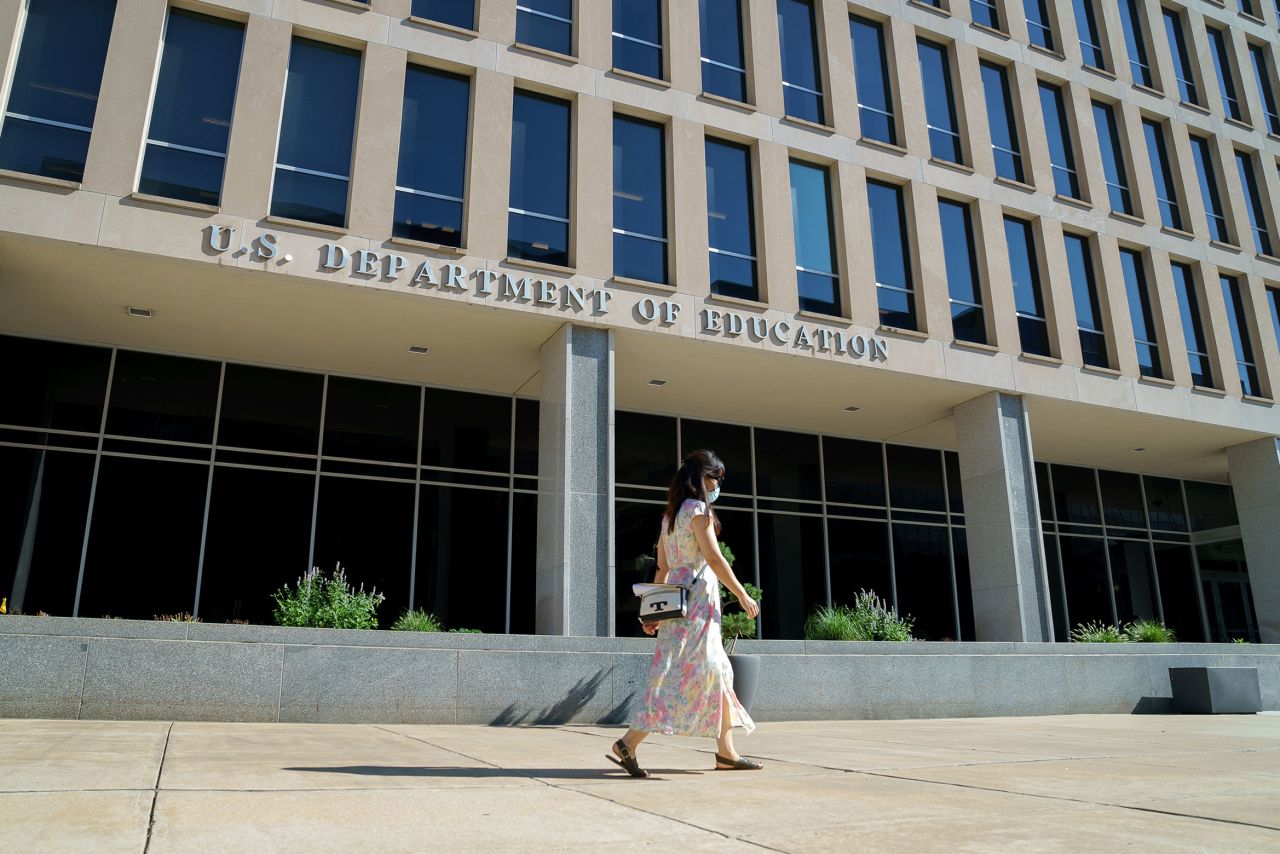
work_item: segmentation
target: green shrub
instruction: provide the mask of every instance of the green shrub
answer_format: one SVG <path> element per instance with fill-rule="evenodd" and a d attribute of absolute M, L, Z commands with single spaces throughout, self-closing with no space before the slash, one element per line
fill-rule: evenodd
<path fill-rule="evenodd" d="M 481 629 L 465 628 L 455 628 L 447 630 L 450 633 L 483 633 Z"/>
<path fill-rule="evenodd" d="M 421 609 L 409 610 L 400 615 L 391 627 L 392 630 L 401 631 L 432 632 L 443 632 L 443 626 L 435 616 Z"/>
<path fill-rule="evenodd" d="M 317 566 L 300 577 L 296 589 L 287 585 L 272 595 L 276 603 L 273 614 L 277 625 L 328 628 L 374 629 L 378 626 L 376 610 L 385 598 L 374 589 L 366 593 L 362 584 L 358 590 L 352 590 L 339 563 L 330 577 L 324 577 Z"/>
<path fill-rule="evenodd" d="M 1099 622 L 1093 622 L 1086 624 L 1078 624 L 1071 634 L 1072 641 L 1082 643 L 1118 643 L 1123 642 L 1127 639 L 1116 626 Z"/>
<path fill-rule="evenodd" d="M 1162 643 L 1171 643 L 1177 641 L 1174 632 L 1158 620 L 1150 619 L 1142 619 L 1130 623 L 1125 627 L 1123 632 L 1125 639 L 1131 642 Z"/>
<path fill-rule="evenodd" d="M 180 612 L 175 614 L 163 615 L 154 615 L 153 618 L 156 621 L 190 623 L 196 623 L 201 622 L 201 619 L 193 616 L 187 612 Z"/>
<path fill-rule="evenodd" d="M 912 641 L 913 618 L 900 616 L 872 591 L 862 590 L 855 598 L 853 606 L 820 607 L 813 612 L 806 622 L 804 632 L 806 639 L 821 640 L 878 641 Z"/>
<path fill-rule="evenodd" d="M 1231 638 L 1231 643 L 1240 644 L 1247 644 L 1251 642 L 1245 638 L 1241 637 Z"/>

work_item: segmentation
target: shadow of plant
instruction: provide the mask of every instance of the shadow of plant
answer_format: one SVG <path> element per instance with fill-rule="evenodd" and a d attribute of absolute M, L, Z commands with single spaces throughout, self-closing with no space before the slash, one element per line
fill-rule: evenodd
<path fill-rule="evenodd" d="M 556 725 L 568 723 L 593 701 L 602 688 L 608 692 L 611 669 L 602 669 L 592 676 L 580 679 L 561 700 L 536 712 L 528 709 L 522 710 L 519 702 L 508 705 L 489 722 L 490 726 Z M 603 722 L 619 713 L 617 708 L 597 718 L 596 722 Z M 625 709 L 627 702 L 618 708 Z"/>

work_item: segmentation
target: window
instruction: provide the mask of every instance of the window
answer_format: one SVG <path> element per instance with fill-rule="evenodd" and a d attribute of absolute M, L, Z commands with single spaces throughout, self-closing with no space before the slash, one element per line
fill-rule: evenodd
<path fill-rule="evenodd" d="M 971 14 L 973 22 L 997 31 L 1003 31 L 1000 20 L 998 7 L 993 0 L 971 0 Z"/>
<path fill-rule="evenodd" d="M 1171 166 L 1166 147 L 1163 126 L 1155 120 L 1143 119 L 1144 134 L 1157 198 L 1160 209 L 1162 224 L 1166 227 L 1179 230 L 1184 228 Z"/>
<path fill-rule="evenodd" d="M 115 9 L 113 0 L 29 0 L 11 91 L 0 134 L 0 168 L 77 182 L 82 179 Z"/>
<path fill-rule="evenodd" d="M 1025 177 L 1009 82 L 1007 68 L 985 61 L 980 61 L 980 69 L 983 85 L 996 172 L 998 176 L 1025 184 Z"/>
<path fill-rule="evenodd" d="M 1245 194 L 1246 208 L 1248 212 L 1256 250 L 1260 255 L 1273 255 L 1265 208 L 1256 177 L 1254 165 L 1254 158 L 1250 153 L 1237 150 L 1235 156 L 1243 190 Z"/>
<path fill-rule="evenodd" d="M 214 205 L 219 203 L 243 40 L 244 25 L 177 9 L 170 10 L 139 186 L 142 193 Z"/>
<path fill-rule="evenodd" d="M 1255 0 L 1239 0 L 1239 10 L 1241 14 L 1250 16 L 1256 18 L 1262 18 L 1254 1 Z"/>
<path fill-rule="evenodd" d="M 840 288 L 837 272 L 829 170 L 820 166 L 793 160 L 790 164 L 791 195 L 796 253 L 797 283 L 801 310 L 839 316 L 841 311 Z"/>
<path fill-rule="evenodd" d="M 1096 19 L 1096 15 L 1092 0 L 1073 0 L 1073 4 L 1078 33 L 1078 38 L 1084 65 L 1099 69 L 1106 69 L 1105 53 Z"/>
<path fill-rule="evenodd" d="M 1273 135 L 1280 135 L 1280 114 L 1277 110 L 1276 101 L 1272 86 L 1271 64 L 1268 58 L 1268 50 L 1266 46 L 1252 43 L 1248 47 L 1259 93 L 1260 101 L 1265 111 L 1267 131 Z"/>
<path fill-rule="evenodd" d="M 567 55 L 572 55 L 573 19 L 573 0 L 517 0 L 516 43 L 532 46 Z"/>
<path fill-rule="evenodd" d="M 1221 275 L 1220 281 L 1223 292 L 1226 311 L 1233 339 L 1236 360 L 1243 394 L 1255 397 L 1263 396 L 1249 330 L 1248 317 L 1243 295 L 1241 294 L 1239 281 L 1236 277 Z"/>
<path fill-rule="evenodd" d="M 1210 27 L 1207 31 L 1225 114 L 1229 117 L 1238 120 L 1244 120 L 1237 95 L 1233 70 L 1230 55 L 1231 51 L 1229 37 L 1225 31 Z"/>
<path fill-rule="evenodd" d="M 896 145 L 896 126 L 887 57 L 882 23 L 854 16 L 850 18 L 861 132 L 864 137 Z"/>
<path fill-rule="evenodd" d="M 745 146 L 710 138 L 705 142 L 711 292 L 716 294 L 755 300 L 759 297 L 754 218 L 754 197 L 751 170 L 751 151 Z"/>
<path fill-rule="evenodd" d="M 461 247 L 466 172 L 470 93 L 469 78 L 409 64 L 406 74 L 403 105 L 393 229 L 394 236 L 455 247 Z"/>
<path fill-rule="evenodd" d="M 464 29 L 475 30 L 474 7 L 474 0 L 412 0 L 412 16 L 420 18 L 439 22 Z"/>
<path fill-rule="evenodd" d="M 1073 148 L 1069 128 L 1063 91 L 1061 87 L 1041 81 L 1039 87 L 1042 110 L 1044 118 L 1056 193 L 1063 196 L 1080 199 L 1081 193 L 1078 175 L 1075 166 Z"/>
<path fill-rule="evenodd" d="M 1047 0 L 1023 0 L 1024 8 L 1030 43 L 1034 45 L 1049 51 L 1056 51 L 1049 15 Z"/>
<path fill-rule="evenodd" d="M 1085 365 L 1105 368 L 1109 367 L 1109 362 L 1101 309 L 1096 286 L 1095 270 L 1088 238 L 1065 231 L 1064 240 L 1083 361 Z"/>
<path fill-rule="evenodd" d="M 932 156 L 938 159 L 956 163 L 963 162 L 962 147 L 952 90 L 948 52 L 946 46 L 919 38 L 917 42 L 926 111 L 926 117 Z"/>
<path fill-rule="evenodd" d="M 664 77 L 662 0 L 613 0 L 613 20 L 612 27 L 613 49 L 613 65 L 618 68 L 660 80 Z"/>
<path fill-rule="evenodd" d="M 294 36 L 292 41 L 271 204 L 271 215 L 341 227 L 345 225 L 361 60 L 361 55 L 356 51 Z"/>
<path fill-rule="evenodd" d="M 881 325 L 912 330 L 917 328 L 916 308 L 903 194 L 902 187 L 877 181 L 867 181 L 867 188 L 875 275 Z"/>
<path fill-rule="evenodd" d="M 1159 352 L 1158 335 L 1142 258 L 1136 250 L 1120 249 L 1120 257 L 1130 311 L 1140 373 L 1143 376 L 1159 378 L 1163 377 Z"/>
<path fill-rule="evenodd" d="M 777 0 L 777 18 L 779 31 L 785 114 L 820 124 L 825 122 L 823 102 L 822 83 L 814 6 L 812 0 Z"/>
<path fill-rule="evenodd" d="M 1092 105 L 1095 126 L 1102 156 L 1104 174 L 1107 187 L 1111 209 L 1131 216 L 1133 212 L 1132 198 L 1129 187 L 1128 173 L 1113 106 L 1095 100 Z"/>
<path fill-rule="evenodd" d="M 1175 291 L 1177 296 L 1193 385 L 1205 388 L 1215 387 L 1211 361 L 1209 356 L 1207 341 L 1204 331 L 1204 319 L 1198 290 L 1191 267 L 1174 261 L 1171 266 Z"/>
<path fill-rule="evenodd" d="M 569 102 L 516 89 L 514 97 L 508 239 L 508 254 L 514 258 L 565 266 L 569 264 L 569 208 L 571 110 Z"/>
<path fill-rule="evenodd" d="M 1175 77 L 1177 81 L 1181 100 L 1193 104 L 1200 104 L 1195 73 L 1185 37 L 1182 13 L 1166 8 L 1162 11 L 1170 51 L 1173 59 Z"/>
<path fill-rule="evenodd" d="M 1206 213 L 1211 239 L 1229 244 L 1231 241 L 1219 194 L 1210 140 L 1192 135 L 1189 138 L 1198 176 L 1202 200 Z"/>
<path fill-rule="evenodd" d="M 1275 336 L 1275 340 L 1280 346 L 1280 288 L 1265 288 L 1270 307 L 1273 324 L 1273 329 Z"/>
<path fill-rule="evenodd" d="M 972 222 L 971 206 L 965 203 L 939 198 L 939 215 L 954 337 L 958 340 L 986 343 L 987 338 Z"/>
<path fill-rule="evenodd" d="M 1004 223 L 1021 345 L 1023 353 L 1045 356 L 1051 356 L 1049 336 L 1038 269 L 1037 253 L 1032 223 L 1012 217 L 1005 216 Z"/>
<path fill-rule="evenodd" d="M 629 117 L 615 115 L 613 123 L 613 221 L 614 275 L 667 284 L 668 257 L 665 152 L 665 131 L 661 125 Z"/>
<path fill-rule="evenodd" d="M 1119 7 L 1129 60 L 1131 74 L 1135 83 L 1150 88 L 1154 82 L 1148 56 L 1142 12 L 1138 4 L 1141 0 L 1120 0 Z"/>
<path fill-rule="evenodd" d="M 745 103 L 748 98 L 741 0 L 699 0 L 701 39 L 702 87 L 705 92 Z"/>

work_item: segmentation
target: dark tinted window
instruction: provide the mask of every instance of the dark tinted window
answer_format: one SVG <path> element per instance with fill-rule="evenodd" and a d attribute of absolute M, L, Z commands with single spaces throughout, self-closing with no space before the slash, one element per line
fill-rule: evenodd
<path fill-rule="evenodd" d="M 1199 600 L 1196 588 L 1191 546 L 1155 542 L 1154 550 L 1165 624 L 1174 631 L 1178 642 L 1203 642 L 1205 638 Z"/>
<path fill-rule="evenodd" d="M 0 363 L 12 366 L 22 366 L 22 370 L 10 370 L 0 373 L 0 424 L 91 432 L 100 430 L 112 351 L 105 348 L 66 344 L 0 335 Z"/>
<path fill-rule="evenodd" d="M 1209 27 L 1207 33 L 1225 113 L 1230 117 L 1239 120 L 1243 118 L 1239 101 L 1236 91 L 1234 74 L 1231 56 L 1232 48 L 1229 37 L 1225 31 Z"/>
<path fill-rule="evenodd" d="M 958 163 L 963 161 L 962 144 L 953 97 L 948 52 L 944 45 L 921 39 L 917 43 L 926 111 L 926 116 L 932 157 Z"/>
<path fill-rule="evenodd" d="M 613 0 L 613 19 L 612 26 L 613 48 L 613 66 L 654 78 L 663 78 L 663 59 L 662 0 Z"/>
<path fill-rule="evenodd" d="M 341 227 L 345 224 L 361 60 L 360 52 L 295 36 L 292 42 L 277 156 L 271 210 L 273 215 Z"/>
<path fill-rule="evenodd" d="M 1024 8 L 1030 43 L 1051 51 L 1056 49 L 1046 0 L 1023 0 Z"/>
<path fill-rule="evenodd" d="M 1141 619 L 1157 619 L 1159 614 L 1153 569 L 1151 562 L 1150 544 L 1146 541 L 1125 541 L 1109 540 L 1108 545 L 1112 578 L 1118 621 L 1123 624 Z"/>
<path fill-rule="evenodd" d="M 1100 305 L 1097 293 L 1094 267 L 1088 238 L 1067 232 L 1063 235 L 1071 281 L 1076 318 L 1082 350 L 1084 364 L 1107 368 L 1109 362 Z"/>
<path fill-rule="evenodd" d="M 1243 394 L 1259 397 L 1263 394 L 1258 372 L 1250 333 L 1246 306 L 1240 290 L 1239 280 L 1229 276 L 1220 276 L 1226 312 L 1231 332 L 1234 352 Z"/>
<path fill-rule="evenodd" d="M 939 214 L 943 244 L 943 251 L 952 315 L 953 333 L 958 340 L 985 343 L 987 339 L 984 320 L 970 205 L 945 199 L 939 199 Z"/>
<path fill-rule="evenodd" d="M 1098 474 L 1103 503 L 1105 523 L 1109 526 L 1137 528 L 1146 528 L 1147 525 L 1139 475 L 1112 471 L 1100 470 Z"/>
<path fill-rule="evenodd" d="M 215 205 L 219 202 L 240 62 L 244 30 L 243 24 L 174 9 L 170 10 L 139 188 L 140 192 Z"/>
<path fill-rule="evenodd" d="M 1102 539 L 1063 536 L 1058 538 L 1061 554 L 1069 620 L 1072 627 L 1091 622 L 1110 624 L 1114 622 L 1104 548 Z"/>
<path fill-rule="evenodd" d="M 417 443 L 421 389 L 415 386 L 341 377 L 329 377 L 324 429 L 323 454 L 328 457 L 340 457 L 414 464 L 417 458 Z"/>
<path fill-rule="evenodd" d="M 738 101 L 746 101 L 747 93 L 741 0 L 699 0 L 702 82 L 704 91 Z"/>
<path fill-rule="evenodd" d="M 220 370 L 218 362 L 121 350 L 117 353 L 106 430 L 110 434 L 153 439 L 201 443 L 212 443 Z"/>
<path fill-rule="evenodd" d="M 990 62 L 982 61 L 980 67 L 997 176 L 1024 183 L 1025 177 L 1007 70 Z"/>
<path fill-rule="evenodd" d="M 826 477 L 826 495 L 827 501 L 878 506 L 886 505 L 884 466 L 881 443 L 862 441 L 825 436 L 823 440 L 823 460 Z"/>
<path fill-rule="evenodd" d="M 897 523 L 892 525 L 898 596 L 898 610 L 900 614 L 913 620 L 912 636 L 928 640 L 956 639 L 957 633 L 955 605 L 952 587 L 948 528 L 940 526 L 908 525 Z"/>
<path fill-rule="evenodd" d="M 1079 199 L 1081 194 L 1067 116 L 1065 100 L 1062 88 L 1052 84 L 1041 82 L 1039 86 L 1041 105 L 1044 119 L 1056 194 Z"/>
<path fill-rule="evenodd" d="M 505 632 L 505 609 L 499 593 L 507 587 L 507 542 L 505 536 L 493 536 L 495 528 L 506 527 L 509 496 L 506 492 L 442 487 L 425 485 L 420 487 L 415 595 L 415 607 L 424 608 L 441 620 L 447 628 L 471 628 L 493 633 Z M 388 610 L 383 615 L 385 620 L 394 620 L 396 615 Z"/>
<path fill-rule="evenodd" d="M 422 465 L 504 472 L 510 471 L 512 416 L 512 399 L 508 397 L 429 388 L 425 392 L 422 447 Z"/>
<path fill-rule="evenodd" d="M 850 20 L 861 131 L 862 136 L 892 144 L 897 143 L 892 93 L 882 23 L 853 15 Z"/>
<path fill-rule="evenodd" d="M 799 433 L 756 428 L 755 432 L 756 490 L 760 496 L 821 500 L 822 492 L 819 459 L 818 438 L 815 434 Z"/>
<path fill-rule="evenodd" d="M 898 445 L 886 445 L 891 505 L 895 508 L 902 509 L 941 511 L 946 510 L 941 453 L 937 450 Z"/>
<path fill-rule="evenodd" d="M 1168 228 L 1183 229 L 1182 217 L 1176 188 L 1166 146 L 1163 126 L 1153 120 L 1143 120 L 1143 126 L 1149 160 L 1151 164 L 1157 200 L 1160 208 L 1162 224 Z"/>
<path fill-rule="evenodd" d="M 867 189 L 874 264 L 881 323 L 887 326 L 909 329 L 917 329 L 913 279 L 902 187 L 875 181 L 867 181 Z"/>
<path fill-rule="evenodd" d="M 834 228 L 828 168 L 793 160 L 790 164 L 791 195 L 796 255 L 797 285 L 801 310 L 836 315 L 841 311 L 840 287 L 836 269 Z"/>
<path fill-rule="evenodd" d="M 1095 101 L 1092 104 L 1093 115 L 1101 153 L 1103 169 L 1111 209 L 1128 215 L 1133 213 L 1127 168 L 1114 109 L 1111 105 Z"/>
<path fill-rule="evenodd" d="M 681 453 L 685 455 L 700 449 L 713 450 L 725 465 L 726 477 L 721 489 L 727 493 L 750 494 L 752 490 L 751 448 L 750 429 L 743 426 L 688 419 L 681 419 Z"/>
<path fill-rule="evenodd" d="M 619 276 L 661 283 L 667 283 L 668 257 L 664 128 L 658 124 L 616 115 L 613 122 L 613 215 L 614 273 Z"/>
<path fill-rule="evenodd" d="M 1261 104 L 1265 114 L 1267 130 L 1273 135 L 1280 135 L 1280 111 L 1278 111 L 1272 84 L 1272 63 L 1268 57 L 1268 48 L 1263 45 L 1250 43 L 1248 48 Z"/>
<path fill-rule="evenodd" d="M 663 504 L 620 501 L 614 507 L 615 587 L 615 630 L 618 637 L 642 637 L 643 633 L 638 623 L 639 600 L 630 594 L 634 583 L 652 583 L 656 569 L 656 543 L 659 536 L 664 508 Z M 742 580 L 742 566 L 735 566 L 735 571 Z M 623 446 L 619 440 L 617 447 L 621 450 Z"/>
<path fill-rule="evenodd" d="M 1106 69 L 1105 53 L 1096 19 L 1096 15 L 1092 0 L 1073 0 L 1073 5 L 1079 44 L 1084 64 L 1093 68 Z"/>
<path fill-rule="evenodd" d="M 323 375 L 228 364 L 225 371 L 217 442 L 222 446 L 240 447 L 306 454 L 317 454 Z"/>
<path fill-rule="evenodd" d="M 516 408 L 515 474 L 536 475 L 538 471 L 539 429 L 539 401 L 529 399 L 517 399 Z"/>
<path fill-rule="evenodd" d="M 510 257 L 568 266 L 569 216 L 570 134 L 571 115 L 569 102 L 523 91 L 516 91 L 514 98 L 509 216 L 508 253 Z"/>
<path fill-rule="evenodd" d="M 29 0 L 6 114 L 0 136 L 0 168 L 78 182 L 82 178 L 115 9 L 114 0 Z"/>
<path fill-rule="evenodd" d="M 1059 643 L 1069 640 L 1070 630 L 1067 621 L 1063 590 L 1062 569 L 1060 561 L 1058 540 L 1056 536 L 1045 534 L 1044 540 L 1047 568 L 1047 576 L 1055 638 Z"/>
<path fill-rule="evenodd" d="M 1021 344 L 1023 352 L 1047 356 L 1051 353 L 1047 322 L 1045 314 L 1033 227 L 1029 222 L 1006 216 L 1004 222 Z"/>
<path fill-rule="evenodd" d="M 1128 300 L 1140 371 L 1143 376 L 1162 377 L 1163 373 L 1159 351 L 1159 337 L 1146 278 L 1145 266 L 1139 253 L 1133 250 L 1120 249 L 1120 258 Z"/>
<path fill-rule="evenodd" d="M 1268 255 L 1273 254 L 1265 205 L 1256 176 L 1253 155 L 1242 151 L 1236 151 L 1235 156 L 1242 187 L 1244 191 L 1247 211 L 1256 249 L 1259 254 Z"/>
<path fill-rule="evenodd" d="M 994 0 L 971 0 L 970 6 L 972 19 L 975 23 L 997 30 L 1002 30 L 998 8 Z"/>
<path fill-rule="evenodd" d="M 1232 492 L 1229 486 L 1189 480 L 1184 483 L 1192 532 L 1196 532 L 1237 525 L 1239 522 Z"/>
<path fill-rule="evenodd" d="M 777 0 L 777 16 L 780 44 L 785 114 L 822 124 L 825 119 L 814 7 L 813 0 Z"/>
<path fill-rule="evenodd" d="M 465 29 L 475 29 L 474 10 L 474 0 L 412 0 L 412 14 L 417 17 L 437 21 Z"/>
<path fill-rule="evenodd" d="M 1201 199 L 1204 206 L 1211 238 L 1223 243 L 1230 243 L 1231 239 L 1224 214 L 1219 193 L 1211 145 L 1208 139 L 1191 135 L 1190 140 L 1191 148 L 1196 167 L 1201 194 Z"/>
<path fill-rule="evenodd" d="M 517 9 L 516 42 L 568 55 L 572 54 L 573 16 L 573 0 L 518 0 Z"/>
<path fill-rule="evenodd" d="M 1138 4 L 1141 0 L 1121 0 L 1118 4 L 1125 36 L 1131 73 L 1135 83 L 1149 87 L 1154 84 L 1149 63 L 1143 23 L 1143 16 Z"/>
<path fill-rule="evenodd" d="M 758 289 L 750 150 L 744 146 L 708 138 L 705 144 L 711 289 L 712 293 L 748 299 L 758 299 Z"/>
<path fill-rule="evenodd" d="M 884 522 L 828 518 L 828 524 L 831 582 L 833 603 L 852 605 L 862 590 L 874 592 L 888 604 L 893 604 L 893 584 L 890 566 L 888 525 Z"/>
<path fill-rule="evenodd" d="M 1199 100 L 1195 76 L 1184 33 L 1182 14 L 1166 7 L 1162 12 L 1168 44 L 1173 60 L 1174 71 L 1181 99 L 1187 103 L 1198 104 Z"/>
<path fill-rule="evenodd" d="M 1098 502 L 1098 495 L 1094 471 L 1090 469 L 1054 464 L 1051 473 L 1058 521 L 1064 523 L 1098 525 L 1101 521 Z"/>
<path fill-rule="evenodd" d="M 616 411 L 615 416 L 615 479 L 619 483 L 667 488 L 678 464 L 677 449 L 676 418 L 623 411 Z M 659 494 L 656 498 L 665 499 L 665 494 Z"/>
<path fill-rule="evenodd" d="M 462 242 L 462 222 L 466 176 L 470 91 L 470 82 L 466 77 L 411 65 L 406 70 L 393 230 L 394 236 L 458 247 Z"/>
<path fill-rule="evenodd" d="M 759 513 L 758 518 L 760 565 L 760 585 L 768 597 L 770 609 L 761 613 L 763 637 L 782 639 L 801 639 L 806 617 L 817 607 L 827 603 L 826 576 L 823 552 L 823 519 L 819 516 L 796 516 Z"/>
<path fill-rule="evenodd" d="M 1175 292 L 1177 296 L 1193 384 L 1207 388 L 1215 386 L 1214 377 L 1203 324 L 1203 317 L 1198 289 L 1190 266 L 1174 262 L 1171 267 Z"/>
<path fill-rule="evenodd" d="M 1145 476 L 1144 481 L 1149 523 L 1155 531 L 1185 532 L 1188 528 L 1180 481 L 1168 478 Z"/>

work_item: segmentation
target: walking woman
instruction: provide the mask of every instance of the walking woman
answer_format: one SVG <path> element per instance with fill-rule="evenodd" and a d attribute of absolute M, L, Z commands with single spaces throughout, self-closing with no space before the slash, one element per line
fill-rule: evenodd
<path fill-rule="evenodd" d="M 634 777 L 648 777 L 636 760 L 636 747 L 650 732 L 716 737 L 716 770 L 758 770 L 762 764 L 740 756 L 733 746 L 732 729 L 740 726 L 750 733 L 756 726 L 733 692 L 733 671 L 722 644 L 719 586 L 722 582 L 734 594 L 746 613 L 754 619 L 759 612 L 758 603 L 748 594 L 721 553 L 717 539 L 721 526 L 712 508 L 725 475 L 724 464 L 712 451 L 700 450 L 687 455 L 671 482 L 657 550 L 658 569 L 654 583 L 691 585 L 687 616 L 645 626 L 645 633 L 659 636 L 649 673 L 647 690 L 629 731 L 612 746 L 610 759 Z"/>

